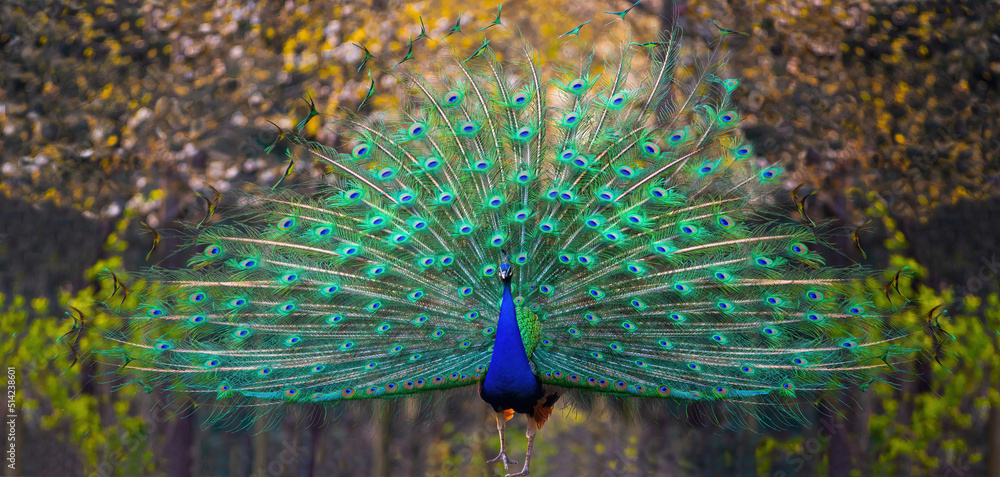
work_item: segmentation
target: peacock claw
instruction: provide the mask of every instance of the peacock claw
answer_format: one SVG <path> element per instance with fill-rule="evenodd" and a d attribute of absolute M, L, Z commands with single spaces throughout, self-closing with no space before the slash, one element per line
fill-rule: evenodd
<path fill-rule="evenodd" d="M 498 456 L 492 459 L 485 461 L 488 463 L 492 463 L 502 461 L 506 471 L 509 464 L 517 464 L 518 462 L 507 457 L 505 451 L 501 451 Z M 516 474 L 519 475 L 528 475 L 526 474 Z"/>
<path fill-rule="evenodd" d="M 523 471 L 513 474 L 508 474 L 504 477 L 530 477 L 529 471 L 527 470 L 521 470 Z"/>

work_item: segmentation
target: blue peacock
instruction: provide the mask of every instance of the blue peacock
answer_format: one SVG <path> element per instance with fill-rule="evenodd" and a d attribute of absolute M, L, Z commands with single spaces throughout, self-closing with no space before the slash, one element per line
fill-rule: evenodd
<path fill-rule="evenodd" d="M 436 73 L 423 75 L 403 63 L 391 70 L 407 89 L 393 113 L 363 117 L 346 113 L 330 124 L 344 141 L 335 149 L 302 136 L 302 126 L 282 133 L 292 147 L 328 164 L 334 174 L 309 188 L 281 188 L 248 194 L 229 220 L 192 229 L 193 257 L 186 269 L 148 271 L 125 307 L 126 286 L 115 277 L 116 295 L 106 301 L 110 322 L 98 326 L 107 346 L 101 353 L 123 356 L 121 370 L 145 386 L 163 388 L 212 405 L 217 419 L 248 407 L 398 398 L 474 385 L 495 413 L 501 448 L 494 462 L 511 465 L 504 439 L 505 424 L 516 412 L 527 416 L 528 446 L 520 476 L 528 476 L 533 441 L 561 396 L 603 395 L 678 403 L 705 403 L 756 414 L 788 410 L 810 393 L 865 386 L 908 356 L 908 330 L 891 324 L 906 299 L 881 300 L 871 270 L 829 268 L 820 254 L 830 235 L 804 218 L 795 221 L 774 199 L 783 169 L 758 156 L 739 132 L 740 118 L 734 98 L 740 80 L 724 77 L 725 57 L 718 45 L 732 32 L 721 28 L 709 55 L 682 68 L 678 29 L 644 44 L 621 40 L 617 52 L 598 65 L 592 54 L 557 68 L 553 78 L 545 80 L 530 48 L 519 48 L 520 56 L 500 61 L 489 43 L 437 65 Z"/>

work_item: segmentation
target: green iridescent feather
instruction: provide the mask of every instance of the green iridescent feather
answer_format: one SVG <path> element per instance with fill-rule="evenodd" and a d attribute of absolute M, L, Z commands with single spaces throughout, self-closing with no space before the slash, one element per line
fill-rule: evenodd
<path fill-rule="evenodd" d="M 781 409 L 804 393 L 845 389 L 877 380 L 897 362 L 909 359 L 908 330 L 893 323 L 906 300 L 880 306 L 872 270 L 827 267 L 819 250 L 827 246 L 828 234 L 810 224 L 794 221 L 774 200 L 782 172 L 778 164 L 756 152 L 739 131 L 738 80 L 728 78 L 724 54 L 716 48 L 698 62 L 681 61 L 680 32 L 674 31 L 651 43 L 626 41 L 602 63 L 588 55 L 562 64 L 547 78 L 528 48 L 512 59 L 498 60 L 491 46 L 441 61 L 420 73 L 411 60 L 393 70 L 403 86 L 396 111 L 362 118 L 346 112 L 330 124 L 343 145 L 335 149 L 286 130 L 284 138 L 333 170 L 329 181 L 306 188 L 261 190 L 246 195 L 227 221 L 193 231 L 193 257 L 186 269 L 148 271 L 134 293 L 137 307 L 119 307 L 120 296 L 108 298 L 109 321 L 97 325 L 107 344 L 98 352 L 139 383 L 171 390 L 215 407 L 214 418 L 223 419 L 242 407 L 400 397 L 477 384 L 489 362 L 502 290 L 496 275 L 502 249 L 510 252 L 522 339 L 540 379 L 547 385 L 584 394 L 673 399 L 677 402 L 710 401 L 756 414 L 770 405 Z"/>

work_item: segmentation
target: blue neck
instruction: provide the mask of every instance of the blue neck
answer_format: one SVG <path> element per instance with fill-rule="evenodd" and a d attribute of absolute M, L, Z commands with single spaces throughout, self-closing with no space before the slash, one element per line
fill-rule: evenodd
<path fill-rule="evenodd" d="M 515 398 L 523 398 L 534 396 L 538 390 L 537 378 L 532 374 L 528 358 L 525 350 L 517 320 L 514 301 L 512 296 L 510 284 L 505 282 L 496 332 L 495 344 L 487 374 L 483 384 L 483 391 L 488 395 Z"/>

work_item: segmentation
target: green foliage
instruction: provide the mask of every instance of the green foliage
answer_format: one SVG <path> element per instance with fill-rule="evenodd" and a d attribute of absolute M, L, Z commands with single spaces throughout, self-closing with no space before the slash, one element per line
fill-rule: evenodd
<path fill-rule="evenodd" d="M 8 307 L 0 317 L 0 331 L 5 337 L 0 343 L 0 354 L 6 364 L 17 369 L 18 389 L 16 399 L 21 402 L 21 418 L 36 424 L 41 433 L 58 435 L 64 446 L 72 445 L 72 449 L 80 456 L 87 472 L 96 472 L 102 475 L 135 475 L 152 471 L 154 459 L 146 441 L 145 420 L 131 412 L 129 401 L 122 400 L 113 394 L 82 392 L 81 388 L 86 382 L 90 388 L 99 378 L 88 377 L 88 361 L 82 359 L 72 366 L 74 352 L 70 350 L 71 346 L 79 350 L 91 344 L 85 332 L 78 341 L 70 316 L 57 317 L 48 315 L 49 303 L 42 297 L 29 302 L 20 296 L 7 297 L 0 295 L 0 308 Z M 110 293 L 110 289 L 88 287 L 73 295 L 60 294 L 58 307 L 62 309 L 78 308 L 88 318 L 99 312 L 93 308 L 97 297 Z M 87 274 L 92 280 L 104 267 L 117 268 L 121 265 L 119 257 L 97 262 Z M 41 436 L 32 436 L 34 425 L 24 428 L 23 445 L 42 445 Z"/>

